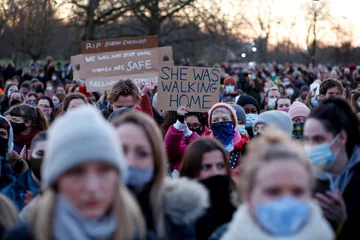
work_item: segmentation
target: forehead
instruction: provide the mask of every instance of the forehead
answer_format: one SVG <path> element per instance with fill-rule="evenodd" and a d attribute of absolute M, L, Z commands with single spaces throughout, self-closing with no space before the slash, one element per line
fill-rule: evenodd
<path fill-rule="evenodd" d="M 189 124 L 190 122 L 193 123 L 199 123 L 199 119 L 195 116 L 191 115 L 192 116 L 188 116 L 187 115 L 186 120 Z"/>
<path fill-rule="evenodd" d="M 49 104 L 49 101 L 46 99 L 42 99 L 38 101 L 38 104 Z"/>
<path fill-rule="evenodd" d="M 301 185 L 310 187 L 311 173 L 307 170 L 303 164 L 294 159 L 288 158 L 290 159 L 285 159 L 277 160 L 266 163 L 261 166 L 257 172 L 255 180 L 256 180 L 256 185 L 263 187 L 287 186 L 292 185 Z"/>
<path fill-rule="evenodd" d="M 18 87 L 15 85 L 14 85 L 10 87 L 9 90 L 18 90 Z"/>
<path fill-rule="evenodd" d="M 231 118 L 230 115 L 230 114 L 223 112 L 217 111 L 219 112 L 214 112 L 212 115 L 212 119 L 217 118 Z"/>
<path fill-rule="evenodd" d="M 13 93 L 12 92 L 11 97 L 21 97 L 21 94 L 17 92 Z"/>
<path fill-rule="evenodd" d="M 328 89 L 327 92 L 337 93 L 341 93 L 341 89 L 338 87 L 332 87 Z"/>
<path fill-rule="evenodd" d="M 249 110 L 253 110 L 253 109 L 257 110 L 255 106 L 252 104 L 247 104 L 243 106 L 244 111 L 245 109 Z"/>
<path fill-rule="evenodd" d="M 44 151 L 46 148 L 47 141 L 45 140 L 41 141 L 37 141 L 35 145 L 33 147 L 33 151 L 37 151 L 42 150 Z"/>
<path fill-rule="evenodd" d="M 306 135 L 308 137 L 320 136 L 324 136 L 331 135 L 331 134 L 327 132 L 324 126 L 320 121 L 316 119 L 310 118 L 305 122 L 304 131 L 304 135 Z"/>
<path fill-rule="evenodd" d="M 223 156 L 220 150 L 214 150 L 206 153 L 204 153 L 202 163 L 206 163 L 208 164 L 212 163 L 216 163 L 223 162 L 224 161 Z"/>
<path fill-rule="evenodd" d="M 280 96 L 280 92 L 277 90 L 269 90 L 268 95 L 271 96 Z"/>
<path fill-rule="evenodd" d="M 290 99 L 279 99 L 277 103 L 279 104 L 277 105 L 285 104 L 289 104 L 290 106 L 291 102 Z"/>
<path fill-rule="evenodd" d="M 116 99 L 116 101 L 114 103 L 118 105 L 129 104 L 135 104 L 135 100 L 134 96 L 130 95 L 126 95 L 126 96 L 119 95 Z"/>

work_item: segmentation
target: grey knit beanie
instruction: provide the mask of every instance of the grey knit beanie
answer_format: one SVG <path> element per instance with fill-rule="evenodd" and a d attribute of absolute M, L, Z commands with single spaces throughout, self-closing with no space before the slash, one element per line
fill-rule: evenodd
<path fill-rule="evenodd" d="M 42 177 L 42 183 L 44 188 L 49 188 L 57 181 L 60 176 L 70 169 L 82 163 L 100 161 L 107 163 L 115 167 L 120 173 L 123 179 L 126 177 L 126 163 L 115 129 L 103 118 L 98 110 L 91 106 L 83 106 L 72 111 L 68 112 L 63 116 L 56 120 L 49 130 L 47 149 L 41 171 Z"/>
<path fill-rule="evenodd" d="M 230 103 L 231 107 L 233 107 L 236 112 L 237 119 L 238 121 L 242 121 L 245 125 L 246 121 L 246 115 L 244 109 L 240 106 L 236 104 L 231 104 Z"/>
<path fill-rule="evenodd" d="M 257 124 L 261 124 L 270 125 L 274 126 L 280 130 L 284 131 L 290 135 L 292 135 L 293 128 L 293 124 L 289 114 L 283 111 L 271 110 L 272 111 L 267 111 L 260 114 L 255 121 L 253 127 L 255 128 Z"/>

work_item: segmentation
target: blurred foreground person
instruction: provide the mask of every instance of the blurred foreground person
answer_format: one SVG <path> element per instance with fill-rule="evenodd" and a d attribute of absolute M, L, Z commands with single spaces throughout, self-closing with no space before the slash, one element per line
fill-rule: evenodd
<path fill-rule="evenodd" d="M 208 198 L 206 189 L 195 181 L 191 181 L 185 178 L 175 179 L 165 178 L 167 170 L 167 158 L 160 130 L 155 121 L 145 113 L 137 112 L 128 112 L 118 117 L 118 119 L 114 119 L 113 123 L 116 127 L 120 142 L 124 150 L 128 167 L 127 185 L 136 196 L 146 222 L 148 232 L 152 237 L 149 239 L 170 239 L 168 240 L 196 239 L 196 234 L 194 226 L 195 221 L 203 214 L 208 206 Z"/>
<path fill-rule="evenodd" d="M 343 99 L 334 97 L 330 97 L 322 102 L 319 106 L 311 112 L 305 124 L 304 132 L 305 148 L 308 154 L 311 164 L 320 171 L 315 176 L 317 181 L 315 190 L 316 196 L 321 205 L 325 216 L 336 231 L 338 239 L 360 239 L 360 233 L 357 228 L 360 218 L 360 156 L 360 141 L 359 120 L 349 104 Z"/>
<path fill-rule="evenodd" d="M 9 229 L 13 227 L 17 222 L 18 218 L 17 214 L 18 214 L 17 210 L 15 206 L 12 202 L 10 202 L 12 201 L 2 194 L 0 194 L 0 240 L 3 237 L 5 232 Z"/>
<path fill-rule="evenodd" d="M 55 122 L 49 132 L 47 150 L 42 168 L 42 184 L 45 190 L 42 196 L 38 199 L 31 215 L 31 220 L 24 225 L 20 225 L 8 234 L 4 239 L 55 239 L 59 240 L 80 239 L 134 239 L 138 237 L 144 237 L 145 232 L 143 223 L 138 206 L 122 183 L 127 170 L 122 151 L 117 142 L 115 130 L 107 123 L 96 109 L 88 106 L 84 106 L 70 112 Z"/>
<path fill-rule="evenodd" d="M 182 160 L 181 177 L 187 177 L 197 180 L 207 188 L 210 194 L 210 206 L 207 210 L 205 215 L 200 218 L 196 223 L 197 239 L 206 239 L 220 226 L 230 221 L 236 208 L 231 202 L 231 198 L 233 190 L 233 186 L 231 178 L 231 172 L 226 153 L 221 144 L 217 140 L 207 137 L 203 137 L 192 142 L 188 147 Z"/>
<path fill-rule="evenodd" d="M 313 183 L 311 167 L 304 151 L 301 146 L 290 140 L 290 136 L 274 129 L 269 128 L 262 133 L 262 136 L 250 143 L 248 147 L 248 153 L 244 160 L 244 170 L 240 182 L 240 193 L 244 201 L 235 213 L 227 231 L 221 239 L 228 240 L 275 240 L 279 239 L 296 240 L 330 240 L 335 238 L 329 225 L 323 217 L 321 210 L 311 198 Z"/>

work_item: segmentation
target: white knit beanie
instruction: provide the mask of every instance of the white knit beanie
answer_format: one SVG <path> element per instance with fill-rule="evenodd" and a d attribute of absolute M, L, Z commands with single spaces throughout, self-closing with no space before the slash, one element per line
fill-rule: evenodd
<path fill-rule="evenodd" d="M 254 128 L 259 124 L 271 125 L 277 128 L 278 129 L 283 131 L 287 133 L 291 136 L 293 129 L 293 124 L 289 114 L 283 111 L 273 110 L 269 111 L 267 111 L 260 114 L 256 119 L 254 123 L 253 128 Z"/>
<path fill-rule="evenodd" d="M 115 167 L 120 173 L 123 179 L 126 177 L 126 163 L 115 129 L 103 118 L 98 110 L 91 106 L 87 105 L 66 113 L 65 115 L 55 121 L 48 133 L 48 138 L 47 149 L 41 171 L 42 177 L 42 183 L 44 188 L 49 188 L 57 181 L 60 176 L 70 169 L 83 163 L 90 162 L 95 162 L 99 161 L 107 163 Z"/>

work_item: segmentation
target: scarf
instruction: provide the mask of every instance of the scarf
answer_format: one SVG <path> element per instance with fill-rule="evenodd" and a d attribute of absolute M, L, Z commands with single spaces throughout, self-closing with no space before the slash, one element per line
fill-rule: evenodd
<path fill-rule="evenodd" d="M 100 220 L 89 220 L 85 219 L 77 209 L 71 205 L 71 204 L 62 194 L 58 194 L 57 202 L 55 212 L 53 228 L 54 238 L 58 240 L 80 239 L 83 240 L 103 240 L 112 239 L 117 227 L 116 218 L 115 214 L 111 213 Z"/>
<path fill-rule="evenodd" d="M 19 145 L 19 146 L 23 146 L 25 145 L 30 147 L 32 139 L 41 131 L 37 128 L 33 128 L 29 134 L 27 135 L 22 135 L 20 134 L 14 135 L 14 139 L 15 143 Z"/>
<path fill-rule="evenodd" d="M 241 142 L 242 138 L 239 132 L 235 129 L 234 130 L 234 135 L 233 139 L 230 143 L 225 146 L 223 145 L 225 150 L 226 150 L 227 153 L 231 153 L 237 145 Z M 215 138 L 215 137 L 212 131 L 210 133 L 205 135 L 205 136 L 207 135 L 213 138 Z"/>

